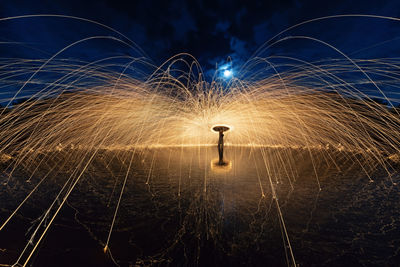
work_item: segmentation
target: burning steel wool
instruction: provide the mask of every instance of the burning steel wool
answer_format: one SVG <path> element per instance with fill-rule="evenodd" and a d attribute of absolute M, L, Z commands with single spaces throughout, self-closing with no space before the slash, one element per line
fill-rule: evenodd
<path fill-rule="evenodd" d="M 223 215 L 211 215 L 212 203 L 215 177 L 237 176 L 240 171 L 239 166 L 255 174 L 255 189 L 248 194 L 259 196 L 259 210 L 268 201 L 270 210 L 275 210 L 285 254 L 283 261 L 289 266 L 296 266 L 296 247 L 292 244 L 282 205 L 279 185 L 286 184 L 289 191 L 294 191 L 301 172 L 312 178 L 315 192 L 323 194 L 325 177 L 321 166 L 333 167 L 337 170 L 356 169 L 372 183 L 377 170 L 385 176 L 391 187 L 396 185 L 397 166 L 400 153 L 400 115 L 395 100 L 380 88 L 389 85 L 398 90 L 400 63 L 398 59 L 351 59 L 338 50 L 338 58 L 310 63 L 287 57 L 280 57 L 282 66 L 270 63 L 271 58 L 254 57 L 237 74 L 223 73 L 231 78 L 228 83 L 204 80 L 195 58 L 185 54 L 175 56 L 160 67 L 155 67 L 145 80 L 130 76 L 127 71 L 142 66 L 153 67 L 141 59 L 126 57 L 128 63 L 115 66 L 112 58 L 90 63 L 58 59 L 59 53 L 46 60 L 3 59 L 0 64 L 1 84 L 18 86 L 19 90 L 12 99 L 4 99 L 8 104 L 2 109 L 0 119 L 0 151 L 3 188 L 25 181 L 30 185 L 19 194 L 18 203 L 2 212 L 0 232 L 4 232 L 25 212 L 25 208 L 51 179 L 57 180 L 46 207 L 41 209 L 39 218 L 30 217 L 33 224 L 26 231 L 25 244 L 1 266 L 28 266 L 36 253 L 40 254 L 40 247 L 63 209 L 74 206 L 70 198 L 81 184 L 85 184 L 100 169 L 108 170 L 106 181 L 115 181 L 109 196 L 100 189 L 98 194 L 110 200 L 105 205 L 111 211 L 101 225 L 108 231 L 92 235 L 115 264 L 119 259 L 113 257 L 113 236 L 118 229 L 118 218 L 130 212 L 121 210 L 121 206 L 134 189 L 137 177 L 141 177 L 154 199 L 170 188 L 177 200 L 190 192 L 188 183 L 194 176 L 202 178 L 195 183 L 200 193 L 186 207 L 191 213 L 204 219 L 193 223 L 188 219 L 181 220 L 173 242 L 163 249 L 163 253 L 155 252 L 160 258 L 174 258 L 166 254 L 180 243 L 187 242 L 187 230 L 192 227 L 199 243 L 223 235 Z M 173 177 L 166 188 L 157 193 L 157 178 Z M 300 171 L 298 163 L 309 159 L 308 171 Z M 189 71 L 181 70 L 177 76 L 176 62 L 188 67 Z M 193 252 L 194 257 L 199 265 L 200 252 Z M 153 263 L 149 259 L 141 264 L 157 264 L 156 256 Z M 266 77 L 262 72 L 267 69 L 274 72 Z M 82 223 L 92 234 L 94 228 Z M 354 79 L 344 76 L 349 73 L 355 73 Z M 284 72 L 275 71 L 280 67 L 286 67 Z M 74 207 L 77 222 L 78 207 Z M 23 96 L 25 101 L 14 103 Z M 247 151 L 239 154 L 239 148 Z M 387 102 L 376 101 L 376 97 Z"/>

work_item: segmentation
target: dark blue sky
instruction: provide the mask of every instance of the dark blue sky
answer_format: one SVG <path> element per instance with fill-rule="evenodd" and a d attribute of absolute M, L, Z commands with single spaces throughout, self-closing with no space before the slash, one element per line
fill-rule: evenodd
<path fill-rule="evenodd" d="M 188 52 L 197 58 L 205 71 L 213 70 L 216 63 L 222 63 L 230 56 L 235 66 L 240 65 L 252 55 L 265 41 L 286 28 L 309 19 L 338 14 L 369 14 L 400 17 L 400 1 L 322 1 L 318 0 L 242 1 L 180 1 L 176 0 L 168 1 L 74 0 L 53 0 L 29 1 L 14 0 L 0 2 L 0 18 L 29 14 L 59 14 L 76 16 L 101 22 L 121 32 L 137 43 L 153 61 L 157 65 L 177 53 Z M 288 32 L 283 36 L 304 35 L 317 38 L 330 43 L 353 57 L 367 58 L 376 57 L 398 57 L 400 53 L 400 42 L 395 39 L 400 37 L 400 22 L 361 18 L 342 18 L 310 23 Z M 118 35 L 98 26 L 86 22 L 55 18 L 31 18 L 0 22 L 0 42 L 19 41 L 23 44 L 0 44 L 0 57 L 47 58 L 68 44 L 86 37 L 100 35 Z M 310 61 L 332 57 L 341 57 L 329 49 L 311 41 L 300 41 L 292 40 L 283 42 L 264 52 L 262 56 L 275 55 L 295 56 Z M 65 53 L 60 57 L 71 57 L 88 60 L 119 54 L 137 56 L 135 51 L 114 41 L 100 40 L 92 40 Z M 373 45 L 392 40 L 379 46 Z"/>

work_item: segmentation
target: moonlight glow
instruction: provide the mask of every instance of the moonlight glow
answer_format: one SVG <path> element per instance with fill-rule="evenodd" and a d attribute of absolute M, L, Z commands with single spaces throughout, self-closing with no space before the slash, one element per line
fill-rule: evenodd
<path fill-rule="evenodd" d="M 225 71 L 224 69 L 223 76 L 226 78 L 231 78 L 233 74 L 231 70 L 226 69 Z"/>

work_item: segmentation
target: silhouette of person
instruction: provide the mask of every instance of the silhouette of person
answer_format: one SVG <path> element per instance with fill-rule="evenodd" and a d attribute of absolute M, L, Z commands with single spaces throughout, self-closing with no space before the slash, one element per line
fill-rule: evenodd
<path fill-rule="evenodd" d="M 219 160 L 219 165 L 223 165 L 224 164 L 223 159 L 223 148 L 224 144 L 223 141 L 224 133 L 223 135 L 223 130 L 221 130 L 223 129 L 219 130 L 219 139 L 218 144 Z"/>

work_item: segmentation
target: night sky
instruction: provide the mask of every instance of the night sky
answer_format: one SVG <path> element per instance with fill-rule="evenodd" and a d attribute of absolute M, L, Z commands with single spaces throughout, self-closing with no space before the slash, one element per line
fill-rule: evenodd
<path fill-rule="evenodd" d="M 140 47 L 155 65 L 159 65 L 173 55 L 184 52 L 192 54 L 200 63 L 205 72 L 214 71 L 216 63 L 222 65 L 229 56 L 234 66 L 239 66 L 249 59 L 257 49 L 277 33 L 291 26 L 309 19 L 338 14 L 369 14 L 400 17 L 400 1 L 322 1 L 318 0 L 300 1 L 285 0 L 275 1 L 164 1 L 76 0 L 4 1 L 0 1 L 0 17 L 6 17 L 33 14 L 58 14 L 75 16 L 93 20 L 107 25 L 126 35 Z M 0 57 L 47 58 L 70 43 L 86 37 L 101 35 L 120 37 L 117 34 L 95 25 L 80 21 L 56 18 L 31 18 L 19 20 L 0 21 Z M 303 35 L 318 38 L 335 46 L 354 58 L 398 57 L 400 53 L 400 22 L 366 18 L 342 18 L 314 22 L 297 28 L 281 36 Z M 280 43 L 263 52 L 262 56 L 278 55 L 293 56 L 309 61 L 340 56 L 329 49 L 311 41 L 292 40 Z M 124 55 L 139 56 L 138 52 L 117 42 L 108 40 L 92 40 L 66 52 L 61 57 L 91 60 L 114 55 Z"/>

